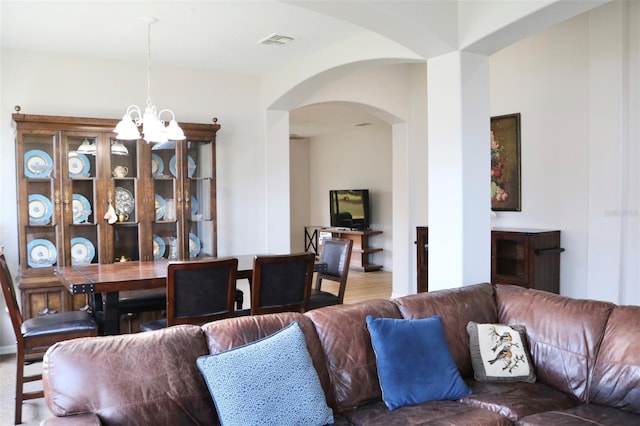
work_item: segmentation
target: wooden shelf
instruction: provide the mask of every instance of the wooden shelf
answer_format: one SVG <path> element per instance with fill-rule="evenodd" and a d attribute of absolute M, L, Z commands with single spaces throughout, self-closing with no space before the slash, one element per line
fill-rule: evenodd
<path fill-rule="evenodd" d="M 369 238 L 373 236 L 382 234 L 382 231 L 370 230 L 353 230 L 337 228 L 329 228 L 321 228 L 319 232 L 331 233 L 332 237 L 336 238 L 349 239 L 353 241 L 353 245 L 350 265 L 350 269 L 364 272 L 377 271 L 382 269 L 382 265 L 376 264 L 370 262 L 370 256 L 374 253 L 383 252 L 382 248 L 371 247 L 369 244 Z"/>

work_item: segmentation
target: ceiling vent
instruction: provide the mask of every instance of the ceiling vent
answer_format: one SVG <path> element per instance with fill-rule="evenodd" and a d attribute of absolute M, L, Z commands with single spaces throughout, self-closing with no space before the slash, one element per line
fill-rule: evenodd
<path fill-rule="evenodd" d="M 258 40 L 258 44 L 281 46 L 285 45 L 293 41 L 294 39 L 293 37 L 282 35 L 276 34 L 274 33 L 259 41 Z"/>
<path fill-rule="evenodd" d="M 359 127 L 364 127 L 372 125 L 372 123 L 366 122 L 362 122 L 358 123 L 355 123 L 354 126 Z"/>

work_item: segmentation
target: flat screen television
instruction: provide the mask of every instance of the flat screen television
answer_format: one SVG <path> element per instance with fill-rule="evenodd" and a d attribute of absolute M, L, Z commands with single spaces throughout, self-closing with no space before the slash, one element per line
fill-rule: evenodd
<path fill-rule="evenodd" d="M 344 228 L 348 228 L 354 230 L 364 230 L 369 229 L 370 223 L 370 216 L 369 193 L 368 189 L 356 189 L 354 190 L 330 190 L 330 221 L 331 227 Z"/>

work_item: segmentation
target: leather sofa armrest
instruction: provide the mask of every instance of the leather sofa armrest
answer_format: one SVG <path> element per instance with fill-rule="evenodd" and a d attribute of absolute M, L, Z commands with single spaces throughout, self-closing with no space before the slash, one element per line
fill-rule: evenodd
<path fill-rule="evenodd" d="M 83 413 L 79 414 L 61 417 L 51 417 L 46 419 L 41 422 L 40 426 L 62 426 L 66 425 L 83 426 L 100 426 L 101 422 L 97 414 L 93 413 Z"/>

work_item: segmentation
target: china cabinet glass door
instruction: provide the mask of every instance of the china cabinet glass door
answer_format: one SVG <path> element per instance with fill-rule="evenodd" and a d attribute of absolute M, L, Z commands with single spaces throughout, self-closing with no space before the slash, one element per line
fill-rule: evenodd
<path fill-rule="evenodd" d="M 153 230 L 151 243 L 153 259 L 159 259 L 163 258 L 174 259 L 182 258 L 180 251 L 179 235 L 177 229 L 178 219 L 177 205 L 181 200 L 177 191 L 178 185 L 177 181 L 179 174 L 180 165 L 177 161 L 177 154 L 175 142 L 163 145 L 151 145 L 150 166 L 152 181 L 153 208 L 151 220 Z"/>
<path fill-rule="evenodd" d="M 106 202 L 104 209 L 106 218 L 101 218 L 108 224 L 107 235 L 107 249 L 108 257 L 104 263 L 129 261 L 146 260 L 144 246 L 140 245 L 142 231 L 141 224 L 145 224 L 145 220 L 148 198 L 145 188 L 143 169 L 141 165 L 145 156 L 143 144 L 138 141 L 120 141 L 111 137 L 101 146 L 106 153 L 102 157 L 104 161 L 106 193 Z"/>
<path fill-rule="evenodd" d="M 216 207 L 214 202 L 216 198 L 215 165 L 215 144 L 211 141 L 189 140 L 186 145 L 187 156 L 185 164 L 186 177 L 184 181 L 184 206 L 183 211 L 185 230 L 188 240 L 188 257 L 217 256 L 215 212 Z"/>
<path fill-rule="evenodd" d="M 23 275 L 27 276 L 40 273 L 59 264 L 62 253 L 58 229 L 62 222 L 61 205 L 62 199 L 59 181 L 60 171 L 56 148 L 58 140 L 56 131 L 23 131 L 18 133 L 18 137 L 22 142 L 17 148 L 17 157 L 23 159 L 22 164 L 18 163 L 18 182 L 20 198 L 27 201 L 19 204 L 19 223 L 21 227 L 20 238 L 20 262 L 23 268 Z"/>

